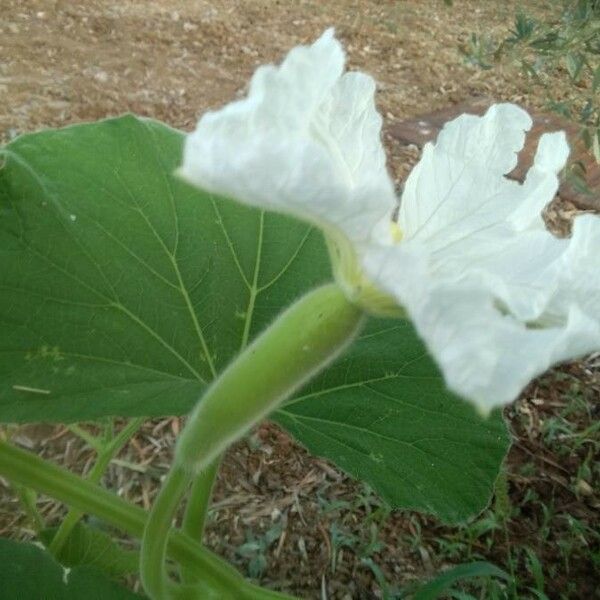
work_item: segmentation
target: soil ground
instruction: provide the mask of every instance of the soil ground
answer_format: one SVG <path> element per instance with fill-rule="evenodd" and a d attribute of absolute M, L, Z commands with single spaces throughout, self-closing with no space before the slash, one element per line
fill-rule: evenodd
<path fill-rule="evenodd" d="M 506 33 L 521 2 L 456 0 L 451 7 L 441 0 L 385 1 L 365 0 L 299 1 L 107 0 L 81 3 L 64 0 L 0 0 L 0 139 L 6 141 L 23 132 L 101 118 L 129 111 L 159 119 L 177 127 L 190 130 L 199 114 L 241 95 L 251 74 L 260 63 L 279 61 L 289 47 L 315 39 L 326 26 L 334 25 L 347 50 L 350 68 L 368 71 L 378 80 L 378 104 L 388 127 L 403 119 L 482 95 L 541 108 L 546 102 L 512 66 L 484 71 L 466 64 L 459 50 L 471 33 Z M 228 453 L 219 478 L 206 543 L 263 584 L 308 598 L 353 599 L 381 598 L 386 585 L 390 594 L 453 564 L 479 559 L 490 560 L 516 576 L 519 598 L 600 598 L 599 472 L 600 360 L 598 356 L 557 369 L 533 383 L 506 413 L 515 439 L 491 507 L 471 523 L 448 528 L 421 514 L 388 510 L 370 490 L 346 477 L 327 462 L 310 456 L 274 424 L 266 424 Z M 148 423 L 111 466 L 103 484 L 148 508 L 161 476 L 166 471 L 180 419 L 165 419 Z M 93 454 L 89 448 L 62 427 L 28 426 L 14 432 L 16 441 L 79 472 L 88 470 Z M 25 539 L 33 534 L 12 493 L 0 482 L 0 534 Z M 391 170 L 399 182 L 417 157 L 415 148 L 400 147 L 386 135 Z M 50 522 L 60 516 L 63 508 L 43 498 L 39 506 Z M 492 597 L 491 588 L 473 588 L 481 598 Z M 546 3 L 529 2 L 528 10 L 543 10 Z"/>

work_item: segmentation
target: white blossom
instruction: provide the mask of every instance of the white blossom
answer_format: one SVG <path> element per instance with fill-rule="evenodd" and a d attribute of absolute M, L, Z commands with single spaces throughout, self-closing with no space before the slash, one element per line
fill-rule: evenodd
<path fill-rule="evenodd" d="M 484 116 L 462 115 L 445 126 L 435 144 L 426 144 L 422 157 L 406 182 L 397 219 L 393 217 L 397 204 L 380 137 L 381 119 L 374 105 L 374 79 L 362 73 L 344 73 L 344 52 L 330 29 L 312 45 L 294 48 L 279 67 L 263 66 L 256 71 L 247 97 L 201 117 L 196 130 L 187 137 L 181 175 L 205 190 L 254 206 L 294 215 L 322 227 L 330 247 L 337 279 L 351 298 L 375 313 L 389 313 L 390 304 L 407 312 L 454 392 L 476 403 L 483 412 L 513 400 L 531 379 L 553 364 L 600 349 L 600 217 L 582 214 L 575 219 L 571 239 L 558 239 L 545 228 L 541 213 L 558 189 L 558 176 L 570 152 L 563 132 L 542 135 L 533 164 L 523 184 L 505 178 L 514 167 L 532 121 L 525 111 L 512 104 L 493 105 Z"/>

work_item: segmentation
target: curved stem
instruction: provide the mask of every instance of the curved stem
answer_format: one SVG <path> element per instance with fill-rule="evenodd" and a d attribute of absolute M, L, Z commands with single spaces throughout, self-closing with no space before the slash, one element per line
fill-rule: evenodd
<path fill-rule="evenodd" d="M 109 524 L 135 537 L 141 537 L 148 517 L 146 511 L 123 500 L 114 494 L 28 452 L 15 447 L 0 439 L 0 475 L 13 482 L 54 498 L 83 512 L 94 515 Z M 168 555 L 185 567 L 202 575 L 203 582 L 219 594 L 220 599 L 231 598 L 242 600 L 298 600 L 291 596 L 263 589 L 246 582 L 238 571 L 228 563 L 182 533 L 170 531 L 167 549 Z"/>
<path fill-rule="evenodd" d="M 206 523 L 207 513 L 210 503 L 214 483 L 220 464 L 220 458 L 218 458 L 208 467 L 197 475 L 192 483 L 182 524 L 182 530 L 193 539 L 201 541 Z"/>
<path fill-rule="evenodd" d="M 154 600 L 164 600 L 169 597 L 170 582 L 165 567 L 167 536 L 168 531 L 180 501 L 194 475 L 208 468 L 229 445 L 241 437 L 265 417 L 302 384 L 337 356 L 353 339 L 364 318 L 361 309 L 350 303 L 336 284 L 329 284 L 310 292 L 278 317 L 251 345 L 247 347 L 213 383 L 193 411 L 177 443 L 174 465 L 152 508 L 142 541 L 141 558 L 141 578 L 147 593 Z"/>
<path fill-rule="evenodd" d="M 349 302 L 344 294 L 336 284 L 328 284 L 310 292 L 285 311 L 250 345 L 233 361 L 207 391 L 192 412 L 184 429 L 178 438 L 175 456 L 175 463 L 190 471 L 197 473 L 208 467 L 229 445 L 241 437 L 270 413 L 294 391 L 338 356 L 354 338 L 364 319 L 364 314 L 360 308 Z"/>
<path fill-rule="evenodd" d="M 177 468 L 172 468 L 168 474 L 153 505 L 152 510 L 144 531 L 140 559 L 140 572 L 143 586 L 149 597 L 164 600 L 173 596 L 168 593 L 169 587 L 169 581 L 164 568 L 167 549 L 166 541 L 178 506 L 191 481 L 191 477 L 189 473 Z"/>
<path fill-rule="evenodd" d="M 134 435 L 144 422 L 144 418 L 136 418 L 131 421 L 112 439 L 104 445 L 100 445 L 97 439 L 95 438 L 98 455 L 97 460 L 89 474 L 88 480 L 94 484 L 98 483 L 106 471 L 115 455 L 119 452 L 128 440 Z M 48 547 L 48 551 L 56 557 L 58 556 L 64 544 L 75 526 L 80 520 L 84 513 L 75 509 L 71 508 L 62 522 Z"/>
<path fill-rule="evenodd" d="M 126 502 L 112 493 L 81 478 L 26 451 L 21 450 L 0 440 L 0 475 L 15 483 L 22 485 L 57 499 L 83 512 L 89 513 L 135 537 L 141 537 L 147 520 L 147 513 L 142 509 Z M 205 581 L 218 589 L 228 588 L 235 591 L 244 582 L 241 575 L 230 565 L 182 534 L 170 532 L 168 550 L 170 556 L 185 566 L 202 570 Z"/>
<path fill-rule="evenodd" d="M 219 468 L 221 460 L 219 456 L 207 469 L 202 471 L 194 478 L 187 501 L 182 524 L 182 531 L 192 538 L 202 543 L 204 530 L 214 484 Z M 194 583 L 195 577 L 188 570 L 182 569 L 181 574 L 182 580 L 187 583 Z"/>

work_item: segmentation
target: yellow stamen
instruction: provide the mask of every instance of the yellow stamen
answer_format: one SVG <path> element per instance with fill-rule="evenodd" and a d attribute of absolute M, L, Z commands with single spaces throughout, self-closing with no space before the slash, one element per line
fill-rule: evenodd
<path fill-rule="evenodd" d="M 399 243 L 403 238 L 403 231 L 395 221 L 391 221 L 390 224 L 390 228 L 392 239 L 394 243 Z"/>

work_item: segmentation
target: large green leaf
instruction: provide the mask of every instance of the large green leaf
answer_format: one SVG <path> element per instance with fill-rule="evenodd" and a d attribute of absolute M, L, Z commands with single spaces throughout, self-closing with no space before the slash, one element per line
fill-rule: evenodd
<path fill-rule="evenodd" d="M 440 375 L 417 336 L 411 324 L 405 321 L 373 320 L 345 356 L 313 382 L 274 416 L 278 421 L 315 453 L 331 458 L 344 470 L 369 483 L 394 506 L 429 511 L 450 522 L 455 522 L 481 510 L 485 506 L 507 446 L 506 429 L 499 413 L 487 420 L 481 419 L 472 407 L 447 391 Z"/>
<path fill-rule="evenodd" d="M 133 593 L 106 578 L 97 571 L 89 567 L 77 567 L 67 570 L 57 563 L 50 554 L 32 543 L 20 543 L 0 537 L 0 600 L 73 600 L 142 600 L 141 596 Z"/>
<path fill-rule="evenodd" d="M 0 421 L 81 421 L 107 415 L 148 415 L 180 414 L 188 411 L 212 377 L 258 332 L 301 293 L 331 278 L 327 254 L 320 234 L 301 222 L 251 209 L 198 192 L 171 176 L 179 161 L 183 135 L 159 123 L 127 117 L 24 136 L 6 146 L 0 186 Z M 401 321 L 374 320 L 350 352 L 297 396 L 275 417 L 315 453 L 326 456 L 354 475 L 366 480 L 394 505 L 429 510 L 448 520 L 460 519 L 484 507 L 508 441 L 499 414 L 484 422 L 465 404 L 446 392 L 439 374 L 410 325 Z"/>
<path fill-rule="evenodd" d="M 159 123 L 128 117 L 25 136 L 7 146 L 0 184 L 0 325 L 3 329 L 0 351 L 0 418 L 5 421 L 77 421 L 107 415 L 152 415 L 185 413 L 199 397 L 208 380 L 227 363 L 251 335 L 308 288 L 328 278 L 328 270 L 319 235 L 304 224 L 219 201 L 194 190 L 171 175 L 180 158 L 182 135 Z"/>

